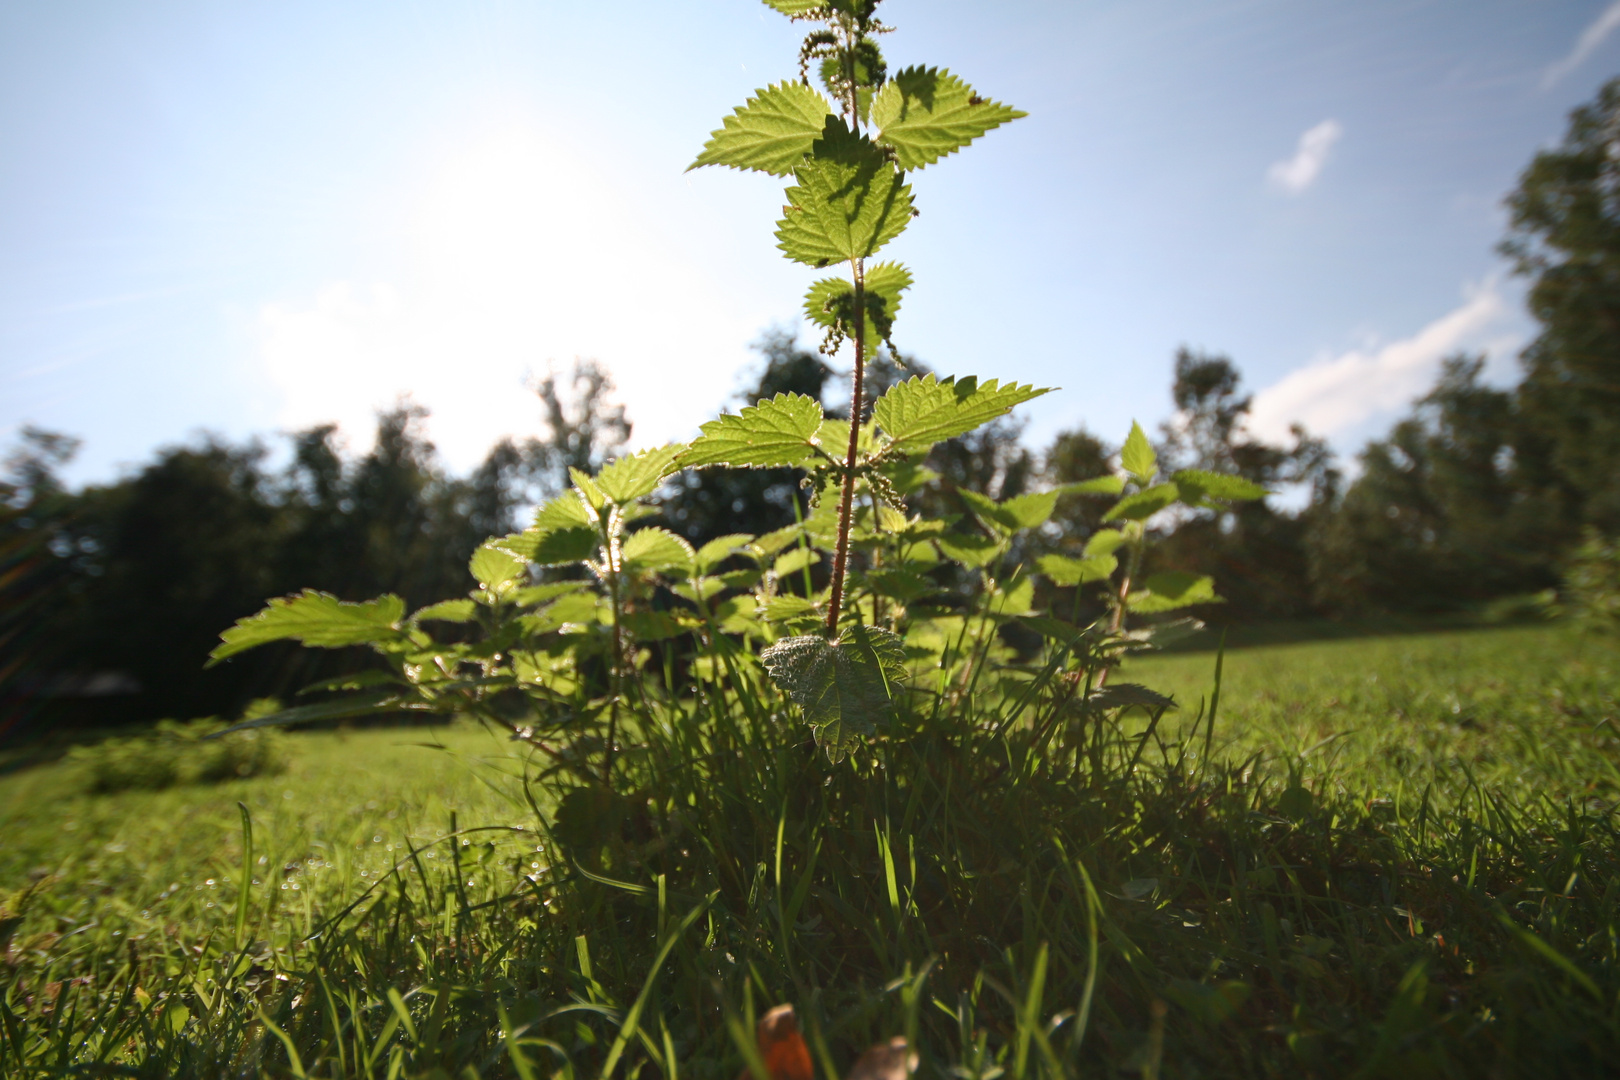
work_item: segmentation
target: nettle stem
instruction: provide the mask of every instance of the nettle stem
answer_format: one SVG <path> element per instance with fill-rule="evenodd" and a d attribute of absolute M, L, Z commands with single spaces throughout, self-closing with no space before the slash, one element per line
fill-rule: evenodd
<path fill-rule="evenodd" d="M 828 612 L 828 631 L 830 636 L 836 636 L 840 616 L 848 553 L 850 528 L 854 502 L 854 493 L 859 436 L 864 410 L 864 362 L 865 358 L 864 277 L 863 259 L 854 259 L 852 263 L 854 282 L 854 324 L 855 362 L 850 413 L 850 429 L 839 508 L 839 520 Z"/>

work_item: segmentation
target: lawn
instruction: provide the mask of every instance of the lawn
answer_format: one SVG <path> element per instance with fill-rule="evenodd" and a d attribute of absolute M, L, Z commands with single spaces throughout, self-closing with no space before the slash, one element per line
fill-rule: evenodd
<path fill-rule="evenodd" d="M 559 825 L 553 796 L 523 782 L 532 751 L 470 725 L 291 735 L 285 774 L 163 791 L 90 795 L 74 762 L 43 765 L 0 778 L 0 897 L 22 921 L 11 923 L 0 1069 L 11 1074 L 410 1076 L 657 1074 L 730 1080 L 744 1064 L 751 1012 L 784 999 L 798 1006 L 820 1068 L 832 1077 L 868 1044 L 904 1031 L 923 1054 L 922 1075 L 988 1080 L 997 1075 L 1482 1075 L 1485 1068 L 1598 1076 L 1620 1068 L 1620 845 L 1614 833 L 1620 657 L 1613 643 L 1548 624 L 1228 650 L 1209 764 L 1203 758 L 1216 653 L 1189 652 L 1130 662 L 1118 677 L 1173 695 L 1181 705 L 1148 733 L 1141 712 L 1127 713 L 1118 731 L 1069 729 L 1040 758 L 1010 733 L 1002 760 L 985 760 L 949 718 L 919 719 L 867 759 L 830 767 L 789 724 L 738 732 L 692 708 L 691 728 L 643 734 L 695 751 L 678 768 L 648 752 L 636 797 L 576 797 Z M 244 891 L 242 803 L 251 819 L 250 879 Z"/>

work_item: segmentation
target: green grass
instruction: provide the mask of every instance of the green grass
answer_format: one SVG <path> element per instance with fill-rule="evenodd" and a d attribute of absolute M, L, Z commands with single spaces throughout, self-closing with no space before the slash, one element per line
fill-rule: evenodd
<path fill-rule="evenodd" d="M 1143 717 L 1034 711 L 997 739 L 984 702 L 913 714 L 856 762 L 830 767 L 780 706 L 692 697 L 654 702 L 626 762 L 631 798 L 577 789 L 554 814 L 522 746 L 469 727 L 293 735 L 286 775 L 165 791 L 88 795 L 69 761 L 0 778 L 0 884 L 21 914 L 7 956 L 0 1071 L 20 1075 L 554 1076 L 637 1075 L 732 1080 L 751 1011 L 785 999 L 797 1005 L 821 1071 L 838 1076 L 864 1046 L 901 1032 L 914 1039 L 926 1077 L 1120 1076 L 1610 1075 L 1620 1064 L 1620 844 L 1614 830 L 1620 661 L 1612 644 L 1544 626 L 1232 650 L 1227 654 L 1211 764 L 1203 760 L 1213 653 L 1134 660 L 1119 677 L 1173 693 L 1183 706 L 1146 733 Z M 251 811 L 253 845 L 246 891 L 240 800 Z"/>

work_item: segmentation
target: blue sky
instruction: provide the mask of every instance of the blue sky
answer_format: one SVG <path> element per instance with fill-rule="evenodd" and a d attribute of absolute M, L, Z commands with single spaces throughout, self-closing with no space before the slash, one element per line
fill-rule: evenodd
<path fill-rule="evenodd" d="M 576 356 L 596 357 L 614 372 L 641 445 L 689 436 L 732 397 L 763 328 L 793 324 L 811 273 L 780 258 L 771 235 L 783 185 L 760 174 L 684 169 L 714 126 L 756 88 L 792 75 L 800 30 L 753 0 L 699 4 L 458 2 L 54 3 L 0 5 L 0 439 L 27 421 L 85 439 L 75 478 L 104 479 L 205 428 L 237 439 L 335 419 L 362 450 L 373 410 L 407 394 L 433 411 L 429 431 L 454 469 L 471 468 L 496 436 L 531 432 L 539 416 L 525 383 Z M 1269 436 L 1299 419 L 1348 454 L 1389 425 L 1453 350 L 1487 350 L 1496 380 L 1513 379 L 1517 352 L 1533 328 L 1495 246 L 1506 224 L 1501 201 L 1535 151 L 1561 138 L 1568 113 L 1620 69 L 1620 3 L 1534 0 L 1331 4 L 1298 0 L 1114 0 L 1092 3 L 887 0 L 889 64 L 938 63 L 1030 115 L 911 179 L 922 215 L 887 251 L 917 275 L 896 333 L 902 347 L 941 371 L 1062 386 L 1026 409 L 1032 443 L 1079 424 L 1112 439 L 1167 415 L 1171 356 L 1179 344 L 1231 354 L 1257 396 L 1254 429 Z"/>

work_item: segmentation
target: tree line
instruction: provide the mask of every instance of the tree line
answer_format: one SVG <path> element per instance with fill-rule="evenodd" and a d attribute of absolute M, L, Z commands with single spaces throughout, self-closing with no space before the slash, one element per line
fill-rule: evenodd
<path fill-rule="evenodd" d="M 379 414 L 375 443 L 365 455 L 345 455 L 330 424 L 291 434 L 287 464 L 273 468 L 266 444 L 210 438 L 161 450 L 147 465 L 120 480 L 70 491 L 58 477 L 78 445 L 70 436 L 28 428 L 5 461 L 0 501 L 0 731 L 73 712 L 99 720 L 230 713 L 253 697 L 281 694 L 353 662 L 343 655 L 267 650 L 244 662 L 202 670 L 219 631 L 272 596 L 312 586 L 352 601 L 394 591 L 414 607 L 466 591 L 465 557 L 483 538 L 519 527 L 519 511 L 566 487 L 569 468 L 594 470 L 624 445 L 632 429 L 604 368 L 584 361 L 538 384 L 539 436 L 501 440 L 469 476 L 450 476 L 422 432 L 423 410 L 405 403 Z M 1233 621 L 1452 611 L 1557 585 L 1566 555 L 1586 536 L 1620 534 L 1620 169 L 1607 148 L 1620 121 L 1620 78 L 1574 114 L 1562 145 L 1537 154 L 1508 200 L 1512 226 L 1501 250 L 1529 283 L 1529 305 L 1540 331 L 1521 356 L 1522 380 L 1510 389 L 1484 383 L 1482 356 L 1447 358 L 1436 383 L 1386 435 L 1363 448 L 1350 482 L 1325 442 L 1297 426 L 1286 444 L 1260 440 L 1245 425 L 1251 402 L 1232 359 L 1182 348 L 1172 360 L 1172 417 L 1161 427 L 1158 451 L 1171 468 L 1212 468 L 1298 495 L 1284 506 L 1275 499 L 1162 520 L 1156 567 L 1214 574 L 1226 602 L 1205 617 Z M 1104 473 L 1117 449 L 1081 427 L 1060 434 L 1040 452 L 1025 446 L 1019 423 L 1004 421 L 934 448 L 912 499 L 933 512 L 965 513 L 956 493 L 963 488 L 1000 498 Z M 661 523 L 697 542 L 730 532 L 766 533 L 808 512 L 796 470 L 711 470 L 677 475 L 660 498 Z M 836 375 L 820 355 L 778 330 L 758 343 L 762 363 L 741 398 L 744 403 L 788 391 L 825 399 Z M 1098 505 L 1070 498 L 1033 544 L 1072 554 L 1099 525 Z M 924 365 L 878 353 L 867 376 L 872 397 Z"/>

